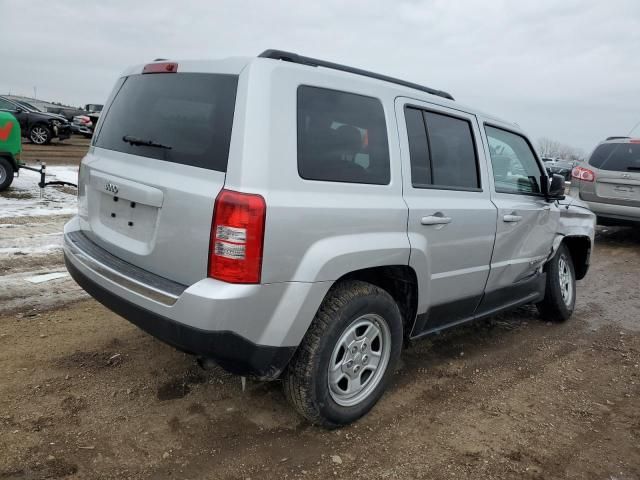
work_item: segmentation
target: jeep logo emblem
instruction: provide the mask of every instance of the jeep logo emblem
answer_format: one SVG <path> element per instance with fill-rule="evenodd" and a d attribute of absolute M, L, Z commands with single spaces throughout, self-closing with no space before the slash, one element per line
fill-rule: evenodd
<path fill-rule="evenodd" d="M 112 183 L 106 183 L 105 188 L 106 191 L 114 194 L 115 195 L 117 194 L 119 190 L 118 186 Z"/>

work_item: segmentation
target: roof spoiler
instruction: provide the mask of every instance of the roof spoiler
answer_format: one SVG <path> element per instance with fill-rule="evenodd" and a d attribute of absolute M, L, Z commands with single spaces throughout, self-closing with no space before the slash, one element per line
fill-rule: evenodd
<path fill-rule="evenodd" d="M 322 67 L 360 75 L 404 86 L 448 99 L 454 100 L 453 96 L 446 92 L 388 76 L 352 67 L 309 57 L 302 56 L 295 53 L 272 49 L 268 49 L 260 54 L 258 58 L 267 58 L 315 67 Z"/>

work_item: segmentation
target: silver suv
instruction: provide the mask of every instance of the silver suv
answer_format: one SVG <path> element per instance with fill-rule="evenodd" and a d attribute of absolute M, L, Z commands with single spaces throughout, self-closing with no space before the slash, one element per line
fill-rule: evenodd
<path fill-rule="evenodd" d="M 289 401 L 310 421 L 329 427 L 349 423 L 365 414 L 380 398 L 396 368 L 404 342 L 524 304 L 536 303 L 544 319 L 562 321 L 571 316 L 576 298 L 575 280 L 586 276 L 593 241 L 595 216 L 578 201 L 563 198 L 564 180 L 558 176 L 549 179 L 530 142 L 517 126 L 459 105 L 447 93 L 381 75 L 271 49 L 259 57 L 204 61 L 157 62 L 128 69 L 120 78 L 105 108 L 79 174 L 79 212 L 65 227 L 65 260 L 72 277 L 98 301 L 159 339 L 235 373 L 266 379 L 282 378 Z"/>
<path fill-rule="evenodd" d="M 604 225 L 640 225 L 640 139 L 634 139 L 627 137 L 610 137 L 605 141 L 600 143 L 592 153 L 588 161 L 575 167 L 572 172 L 571 195 L 583 200 L 597 216 L 598 223 Z"/>

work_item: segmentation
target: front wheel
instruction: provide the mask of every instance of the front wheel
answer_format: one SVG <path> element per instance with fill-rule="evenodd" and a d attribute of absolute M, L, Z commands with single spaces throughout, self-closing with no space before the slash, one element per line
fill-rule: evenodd
<path fill-rule="evenodd" d="M 32 143 L 39 145 L 44 145 L 50 143 L 51 139 L 51 132 L 47 126 L 41 125 L 36 125 L 31 128 L 29 133 L 29 137 Z"/>
<path fill-rule="evenodd" d="M 331 428 L 350 423 L 365 415 L 379 400 L 396 368 L 401 352 L 403 326 L 400 312 L 392 297 L 383 289 L 363 281 L 347 281 L 333 288 L 325 299 L 289 366 L 284 376 L 284 391 L 290 402 L 304 417 L 313 423 Z"/>
<path fill-rule="evenodd" d="M 549 321 L 560 322 L 568 320 L 571 316 L 575 306 L 576 294 L 575 271 L 571 255 L 565 244 L 561 244 L 556 254 L 548 263 L 545 296 L 541 302 L 536 305 L 543 319 Z"/>

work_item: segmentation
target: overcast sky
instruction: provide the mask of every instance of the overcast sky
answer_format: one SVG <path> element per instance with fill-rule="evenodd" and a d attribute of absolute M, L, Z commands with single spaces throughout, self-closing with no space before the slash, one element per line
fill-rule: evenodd
<path fill-rule="evenodd" d="M 0 0 L 3 43 L 0 47 L 0 92 L 33 96 L 35 85 L 38 98 L 74 104 L 103 103 L 120 72 L 128 65 L 145 62 L 156 58 L 217 58 L 240 55 L 254 56 L 267 48 L 277 48 L 360 67 L 449 91 L 457 100 L 518 123 L 535 139 L 545 136 L 590 151 L 604 136 L 626 134 L 640 119 L 640 0 L 538 0 L 534 2 L 503 0 L 462 1 L 446 0 L 412 1 L 318 1 L 274 0 L 261 2 L 189 0 L 165 2 L 149 0 Z M 640 136 L 640 126 L 633 132 Z"/>

